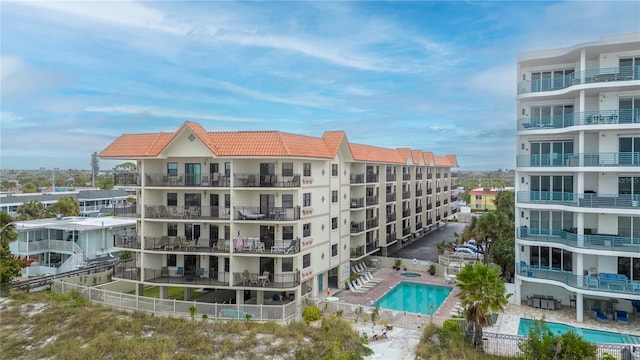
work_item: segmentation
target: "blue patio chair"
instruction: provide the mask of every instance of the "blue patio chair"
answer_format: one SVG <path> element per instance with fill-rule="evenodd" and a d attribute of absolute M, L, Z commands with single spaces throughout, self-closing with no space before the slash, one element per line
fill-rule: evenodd
<path fill-rule="evenodd" d="M 622 310 L 616 310 L 616 320 L 618 323 L 625 324 L 625 325 L 628 324 L 628 319 L 627 312 Z"/>
<path fill-rule="evenodd" d="M 184 276 L 184 268 L 182 267 L 177 267 L 176 274 L 176 276 L 180 276 L 180 277 Z"/>
<path fill-rule="evenodd" d="M 204 268 L 199 268 L 196 273 L 197 278 L 198 277 L 202 277 L 204 274 Z"/>

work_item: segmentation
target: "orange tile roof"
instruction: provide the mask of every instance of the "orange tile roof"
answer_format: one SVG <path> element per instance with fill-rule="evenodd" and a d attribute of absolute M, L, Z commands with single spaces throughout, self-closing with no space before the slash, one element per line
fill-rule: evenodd
<path fill-rule="evenodd" d="M 455 155 L 445 155 L 446 158 L 450 161 L 451 167 L 459 167 L 458 163 L 457 162 L 457 156 Z"/>
<path fill-rule="evenodd" d="M 434 157 L 431 152 L 424 152 L 407 148 L 391 149 L 352 143 L 348 143 L 347 137 L 344 131 L 326 131 L 321 138 L 274 131 L 207 132 L 200 124 L 192 122 L 185 122 L 175 133 L 124 134 L 100 152 L 99 156 L 104 158 L 131 159 L 149 157 L 157 157 L 165 149 L 167 145 L 186 129 L 195 135 L 215 156 L 226 157 L 302 157 L 330 159 L 335 157 L 341 145 L 346 141 L 354 160 L 361 161 L 404 164 L 410 160 L 415 164 L 420 164 L 419 157 L 423 156 L 425 165 L 432 165 L 432 159 L 437 159 L 436 166 L 457 166 L 455 155 L 440 156 Z"/>
<path fill-rule="evenodd" d="M 472 195 L 496 195 L 498 192 L 498 190 L 491 189 L 477 188 L 469 191 L 469 194 Z"/>

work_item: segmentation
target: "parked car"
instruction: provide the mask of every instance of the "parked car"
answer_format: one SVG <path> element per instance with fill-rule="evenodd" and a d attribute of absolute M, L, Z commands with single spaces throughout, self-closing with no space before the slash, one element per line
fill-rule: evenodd
<path fill-rule="evenodd" d="M 470 244 L 460 244 L 456 246 L 455 250 L 465 248 L 472 250 L 473 252 L 483 254 L 483 251 L 475 246 Z"/>
<path fill-rule="evenodd" d="M 466 242 L 466 244 L 472 245 L 481 250 L 483 249 L 481 245 L 477 243 L 478 242 L 474 239 L 471 239 Z"/>
<path fill-rule="evenodd" d="M 469 248 L 463 247 L 457 247 L 455 251 L 454 252 L 455 254 L 466 255 L 471 255 L 476 257 L 480 254 Z"/>

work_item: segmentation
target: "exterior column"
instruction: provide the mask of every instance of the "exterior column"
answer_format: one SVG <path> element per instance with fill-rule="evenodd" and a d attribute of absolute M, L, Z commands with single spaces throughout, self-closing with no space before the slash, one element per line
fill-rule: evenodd
<path fill-rule="evenodd" d="M 185 287 L 183 292 L 184 296 L 184 301 L 190 301 L 191 299 L 192 292 L 192 288 L 188 287 Z"/>
<path fill-rule="evenodd" d="M 586 75 L 585 73 L 586 67 L 586 50 L 584 49 L 582 49 L 580 55 L 580 81 L 581 84 L 584 84 Z"/>
<path fill-rule="evenodd" d="M 585 92 L 584 90 L 580 90 L 579 97 L 579 105 L 578 109 L 579 117 L 579 125 L 584 125 L 585 123 L 586 116 L 585 115 Z"/>
<path fill-rule="evenodd" d="M 576 215 L 577 224 L 576 222 L 577 238 L 577 247 L 582 248 L 584 247 L 584 213 L 577 212 Z M 582 256 L 582 253 L 578 255 Z"/>
<path fill-rule="evenodd" d="M 583 254 L 581 253 L 577 253 L 576 260 L 576 264 L 575 268 L 576 274 L 576 285 L 578 288 L 582 288 L 585 286 L 584 281 L 584 271 L 583 258 Z"/>
<path fill-rule="evenodd" d="M 264 291 L 257 291 L 257 299 L 256 304 L 259 305 L 263 305 L 264 303 Z"/>
<path fill-rule="evenodd" d="M 159 295 L 160 299 L 167 299 L 168 297 L 168 286 L 161 286 L 160 289 Z"/>
<path fill-rule="evenodd" d="M 136 296 L 143 296 L 144 290 L 144 285 L 142 284 L 136 284 L 135 287 L 135 292 Z"/>
<path fill-rule="evenodd" d="M 244 290 L 240 289 L 237 289 L 236 292 L 236 304 L 244 304 Z"/>
<path fill-rule="evenodd" d="M 576 320 L 579 322 L 583 322 L 583 316 L 584 312 L 583 305 L 583 294 L 581 293 L 577 293 L 576 296 Z"/>

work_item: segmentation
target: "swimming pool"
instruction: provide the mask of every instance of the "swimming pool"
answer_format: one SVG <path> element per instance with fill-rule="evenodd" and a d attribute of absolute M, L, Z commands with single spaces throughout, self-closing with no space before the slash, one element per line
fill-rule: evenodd
<path fill-rule="evenodd" d="M 404 311 L 426 315 L 430 315 L 431 308 L 435 312 L 442 304 L 452 290 L 451 287 L 440 286 L 407 282 L 401 282 L 377 301 L 373 305 L 385 309 L 400 311 Z"/>
<path fill-rule="evenodd" d="M 640 336 L 636 336 L 614 333 L 612 332 L 602 331 L 576 327 L 564 324 L 551 322 L 546 322 L 547 328 L 554 333 L 562 333 L 572 331 L 584 338 L 587 341 L 594 343 L 607 343 L 630 344 L 640 344 Z M 520 318 L 520 321 L 518 331 L 518 335 L 522 335 L 527 336 L 529 333 L 529 327 L 533 325 L 533 320 Z"/>
<path fill-rule="evenodd" d="M 404 272 L 400 274 L 401 276 L 406 277 L 412 278 L 421 277 L 421 274 L 414 273 L 410 272 Z"/>

